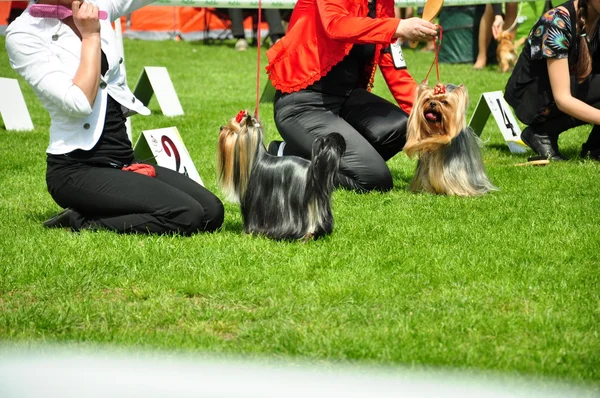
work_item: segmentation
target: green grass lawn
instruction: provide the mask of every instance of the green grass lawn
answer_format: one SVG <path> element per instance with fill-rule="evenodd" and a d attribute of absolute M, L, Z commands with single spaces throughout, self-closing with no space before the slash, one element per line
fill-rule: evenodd
<path fill-rule="evenodd" d="M 10 132 L 0 124 L 0 340 L 5 343 L 62 343 L 255 356 L 288 360 L 307 359 L 322 362 L 348 362 L 497 372 L 586 383 L 600 389 L 600 183 L 600 164 L 577 158 L 590 127 L 582 127 L 562 134 L 559 147 L 572 160 L 543 167 L 514 167 L 532 154 L 511 154 L 492 118 L 482 134 L 484 159 L 490 178 L 501 190 L 480 198 L 460 198 L 408 193 L 407 187 L 416 164 L 401 153 L 388 162 L 396 184 L 392 192 L 361 194 L 345 191 L 334 192 L 335 233 L 313 243 L 276 242 L 243 234 L 239 207 L 227 203 L 223 230 L 213 234 L 199 234 L 189 238 L 124 235 L 107 232 L 72 232 L 44 229 L 41 222 L 58 211 L 45 186 L 45 149 L 48 143 L 49 117 L 26 84 L 20 81 L 36 129 L 31 132 Z M 129 82 L 132 88 L 144 66 L 166 66 L 186 115 L 173 118 L 163 116 L 154 97 L 150 104 L 152 116 L 132 118 L 135 139 L 145 129 L 177 126 L 207 188 L 218 192 L 215 182 L 215 148 L 219 127 L 240 110 L 255 108 L 256 52 L 235 53 L 232 41 L 218 46 L 186 42 L 124 41 Z M 466 84 L 470 93 L 469 116 L 482 92 L 502 90 L 509 75 L 498 73 L 495 66 L 474 72 L 469 65 L 441 65 L 442 81 Z M 423 79 L 432 60 L 432 54 L 407 49 L 404 55 L 417 82 Z M 272 117 L 272 104 L 261 104 L 260 113 L 269 140 L 279 138 Z M 0 50 L 0 76 L 15 78 L 4 50 Z M 378 75 L 374 92 L 391 99 L 383 79 Z"/>

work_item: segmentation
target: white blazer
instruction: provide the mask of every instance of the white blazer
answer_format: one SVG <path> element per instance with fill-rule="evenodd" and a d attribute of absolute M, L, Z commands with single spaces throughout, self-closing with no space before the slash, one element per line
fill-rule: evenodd
<path fill-rule="evenodd" d="M 80 62 L 81 41 L 71 29 L 57 19 L 32 17 L 26 9 L 20 17 L 10 24 L 6 32 L 6 47 L 12 68 L 27 81 L 50 114 L 51 119 L 50 134 L 50 142 L 46 153 L 55 154 L 63 154 L 78 149 L 91 150 L 100 138 L 104 125 L 108 94 L 122 105 L 125 116 L 137 113 L 148 116 L 151 112 L 134 96 L 125 81 L 125 76 L 121 67 L 122 61 L 117 50 L 116 36 L 110 22 L 150 3 L 155 0 L 86 0 L 108 13 L 109 19 L 100 21 L 101 27 L 101 47 L 107 58 L 109 69 L 101 78 L 96 98 L 92 107 L 81 89 L 72 83 Z"/>

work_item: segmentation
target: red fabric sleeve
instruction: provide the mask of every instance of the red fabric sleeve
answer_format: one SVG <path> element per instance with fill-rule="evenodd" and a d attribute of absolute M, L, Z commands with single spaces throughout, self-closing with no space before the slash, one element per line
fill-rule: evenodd
<path fill-rule="evenodd" d="M 355 0 L 317 0 L 317 5 L 322 25 L 327 35 L 334 40 L 338 40 L 355 44 L 360 43 L 379 43 L 386 44 L 390 43 L 399 23 L 399 19 L 391 18 L 372 18 L 355 16 L 356 12 L 352 12 L 358 7 L 363 7 L 362 2 Z"/>
<path fill-rule="evenodd" d="M 416 95 L 417 84 L 406 68 L 404 69 L 396 69 L 393 62 L 392 55 L 389 53 L 383 53 L 380 58 L 379 62 L 379 66 L 383 76 L 392 94 L 400 107 L 406 112 L 410 114 Z"/>

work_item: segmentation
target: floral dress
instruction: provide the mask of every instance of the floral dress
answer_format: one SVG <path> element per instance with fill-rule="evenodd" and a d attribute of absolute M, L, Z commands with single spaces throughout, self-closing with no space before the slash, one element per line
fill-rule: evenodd
<path fill-rule="evenodd" d="M 527 41 L 531 60 L 538 60 L 554 58 L 557 59 L 569 58 L 569 54 L 572 40 L 572 32 L 571 19 L 568 10 L 562 7 L 558 7 L 549 10 L 541 16 L 532 29 Z M 544 122 L 556 107 L 553 99 L 550 103 L 545 105 L 535 119 L 535 122 Z M 574 71 L 575 57 L 569 61 L 569 69 L 571 75 Z"/>
<path fill-rule="evenodd" d="M 573 73 L 576 60 L 577 48 L 577 41 L 572 39 L 576 31 L 571 22 L 571 15 L 576 15 L 572 1 L 549 10 L 534 24 L 512 74 L 509 78 L 505 90 L 505 98 L 508 104 L 512 106 L 516 115 L 523 123 L 528 125 L 543 122 L 558 112 L 551 90 L 548 73 L 546 60 L 552 58 L 556 59 L 568 58 L 570 73 Z"/>
<path fill-rule="evenodd" d="M 514 110 L 520 121 L 527 125 L 542 123 L 563 114 L 556 106 L 551 89 L 546 60 L 551 59 L 568 59 L 572 93 L 577 91 L 578 83 L 574 77 L 579 51 L 579 39 L 577 35 L 575 26 L 576 14 L 573 1 L 569 1 L 544 13 L 534 25 L 530 33 L 513 71 L 506 84 L 504 96 L 507 102 Z M 591 36 L 588 45 L 592 59 L 592 74 L 600 73 L 600 51 L 597 52 L 600 33 L 600 24 Z"/>
<path fill-rule="evenodd" d="M 570 45 L 572 40 L 571 27 L 571 21 L 568 11 L 562 7 L 558 7 L 547 11 L 536 23 L 532 29 L 527 41 L 530 47 L 530 59 L 535 60 L 546 58 L 568 58 Z"/>

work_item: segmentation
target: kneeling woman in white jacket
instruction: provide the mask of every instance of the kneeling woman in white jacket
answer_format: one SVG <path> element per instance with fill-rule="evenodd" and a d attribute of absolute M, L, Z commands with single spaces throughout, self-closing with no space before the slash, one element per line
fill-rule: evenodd
<path fill-rule="evenodd" d="M 89 0 L 85 2 L 69 0 L 39 0 L 39 4 L 63 5 L 72 10 L 73 15 L 64 19 L 31 16 L 32 3 L 7 29 L 6 44 L 11 65 L 30 85 L 51 116 L 50 142 L 47 152 L 47 186 L 52 198 L 65 210 L 44 223 L 47 227 L 66 227 L 76 231 L 84 229 L 107 229 L 125 233 L 176 233 L 188 235 L 201 231 L 212 231 L 220 227 L 223 221 L 223 205 L 216 196 L 188 177 L 171 170 L 157 166 L 150 170 L 150 175 L 124 170 L 134 162 L 132 146 L 126 131 L 126 117 L 136 113 L 147 115 L 151 112 L 135 97 L 127 86 L 120 65 L 122 60 L 118 55 L 116 37 L 110 22 L 153 1 L 150 0 Z M 108 14 L 108 18 L 99 20 L 99 9 Z"/>

